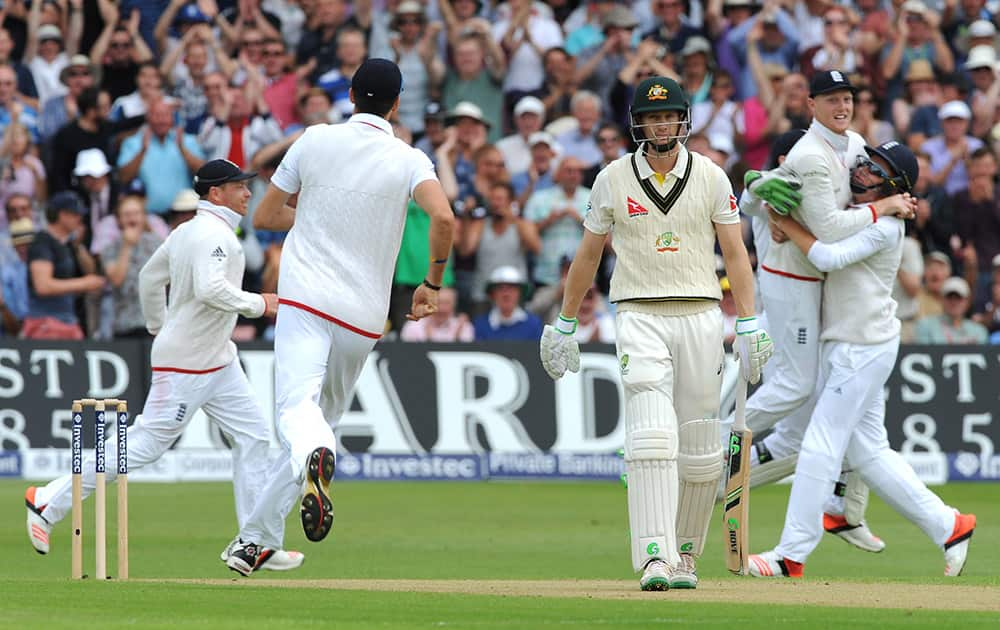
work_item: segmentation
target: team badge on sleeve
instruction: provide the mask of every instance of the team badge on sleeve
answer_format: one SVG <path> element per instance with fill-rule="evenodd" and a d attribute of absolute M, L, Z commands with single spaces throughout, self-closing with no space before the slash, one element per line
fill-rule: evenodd
<path fill-rule="evenodd" d="M 738 209 L 736 197 L 732 193 L 729 196 L 729 206 L 731 212 L 737 212 Z"/>
<path fill-rule="evenodd" d="M 648 210 L 629 196 L 627 199 L 627 205 L 628 217 L 631 218 L 648 215 Z"/>

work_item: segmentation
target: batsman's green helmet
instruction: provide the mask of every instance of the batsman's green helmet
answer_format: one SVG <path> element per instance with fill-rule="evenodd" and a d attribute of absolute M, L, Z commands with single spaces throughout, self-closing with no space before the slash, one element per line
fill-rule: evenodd
<path fill-rule="evenodd" d="M 673 110 L 687 112 L 690 105 L 686 93 L 680 85 L 672 79 L 664 77 L 649 77 L 640 82 L 635 91 L 630 111 L 633 116 L 637 114 L 656 111 Z"/>

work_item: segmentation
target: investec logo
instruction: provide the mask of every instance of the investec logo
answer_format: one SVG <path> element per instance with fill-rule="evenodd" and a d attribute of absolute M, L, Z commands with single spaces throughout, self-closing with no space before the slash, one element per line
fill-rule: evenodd
<path fill-rule="evenodd" d="M 71 466 L 74 473 L 82 472 L 82 414 L 76 413 L 73 417 L 72 421 L 73 425 L 72 436 L 72 459 Z"/>

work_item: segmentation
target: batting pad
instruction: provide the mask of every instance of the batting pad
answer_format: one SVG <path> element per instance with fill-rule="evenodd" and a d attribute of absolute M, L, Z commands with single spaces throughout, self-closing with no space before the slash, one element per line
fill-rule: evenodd
<path fill-rule="evenodd" d="M 846 487 L 844 497 L 844 516 L 848 524 L 856 526 L 863 522 L 868 503 L 869 495 L 869 488 L 863 481 L 859 472 L 855 471 L 848 471 L 846 481 Z"/>
<path fill-rule="evenodd" d="M 679 455 L 678 462 L 679 484 L 679 505 L 677 515 L 677 539 L 679 552 L 691 554 L 697 558 L 702 553 L 710 522 L 720 479 L 723 475 L 724 452 L 719 440 L 719 419 L 712 418 L 683 422 L 679 428 Z"/>
<path fill-rule="evenodd" d="M 652 558 L 659 558 L 674 566 L 680 561 L 676 549 L 675 522 L 678 492 L 676 416 L 668 396 L 657 392 L 641 392 L 630 396 L 626 403 L 627 430 L 625 448 L 625 460 L 628 479 L 627 493 L 633 566 L 635 571 L 641 571 Z"/>
<path fill-rule="evenodd" d="M 797 454 L 769 461 L 751 468 L 750 477 L 750 488 L 752 488 L 776 482 L 781 480 L 795 472 L 798 455 Z"/>

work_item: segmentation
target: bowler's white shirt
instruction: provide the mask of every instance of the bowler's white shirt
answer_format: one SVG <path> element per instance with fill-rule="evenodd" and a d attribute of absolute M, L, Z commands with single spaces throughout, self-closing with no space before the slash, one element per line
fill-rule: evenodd
<path fill-rule="evenodd" d="M 294 223 L 283 246 L 278 292 L 282 304 L 300 308 L 374 339 L 381 335 L 387 317 L 391 284 L 400 245 L 408 202 L 417 184 L 437 178 L 431 160 L 422 152 L 394 137 L 390 123 L 381 117 L 357 113 L 341 125 L 311 125 L 291 147 L 270 181 L 283 192 L 299 194 Z"/>
<path fill-rule="evenodd" d="M 236 347 L 230 339 L 239 313 L 253 319 L 264 314 L 265 304 L 262 295 L 241 291 L 245 262 L 242 247 L 234 231 L 242 216 L 232 210 L 201 200 L 194 219 L 179 225 L 156 251 L 140 272 L 140 301 L 148 330 L 156 335 L 151 352 L 152 370 L 194 373 L 213 371 L 229 365 L 236 357 Z M 169 284 L 169 307 L 166 290 Z"/>

